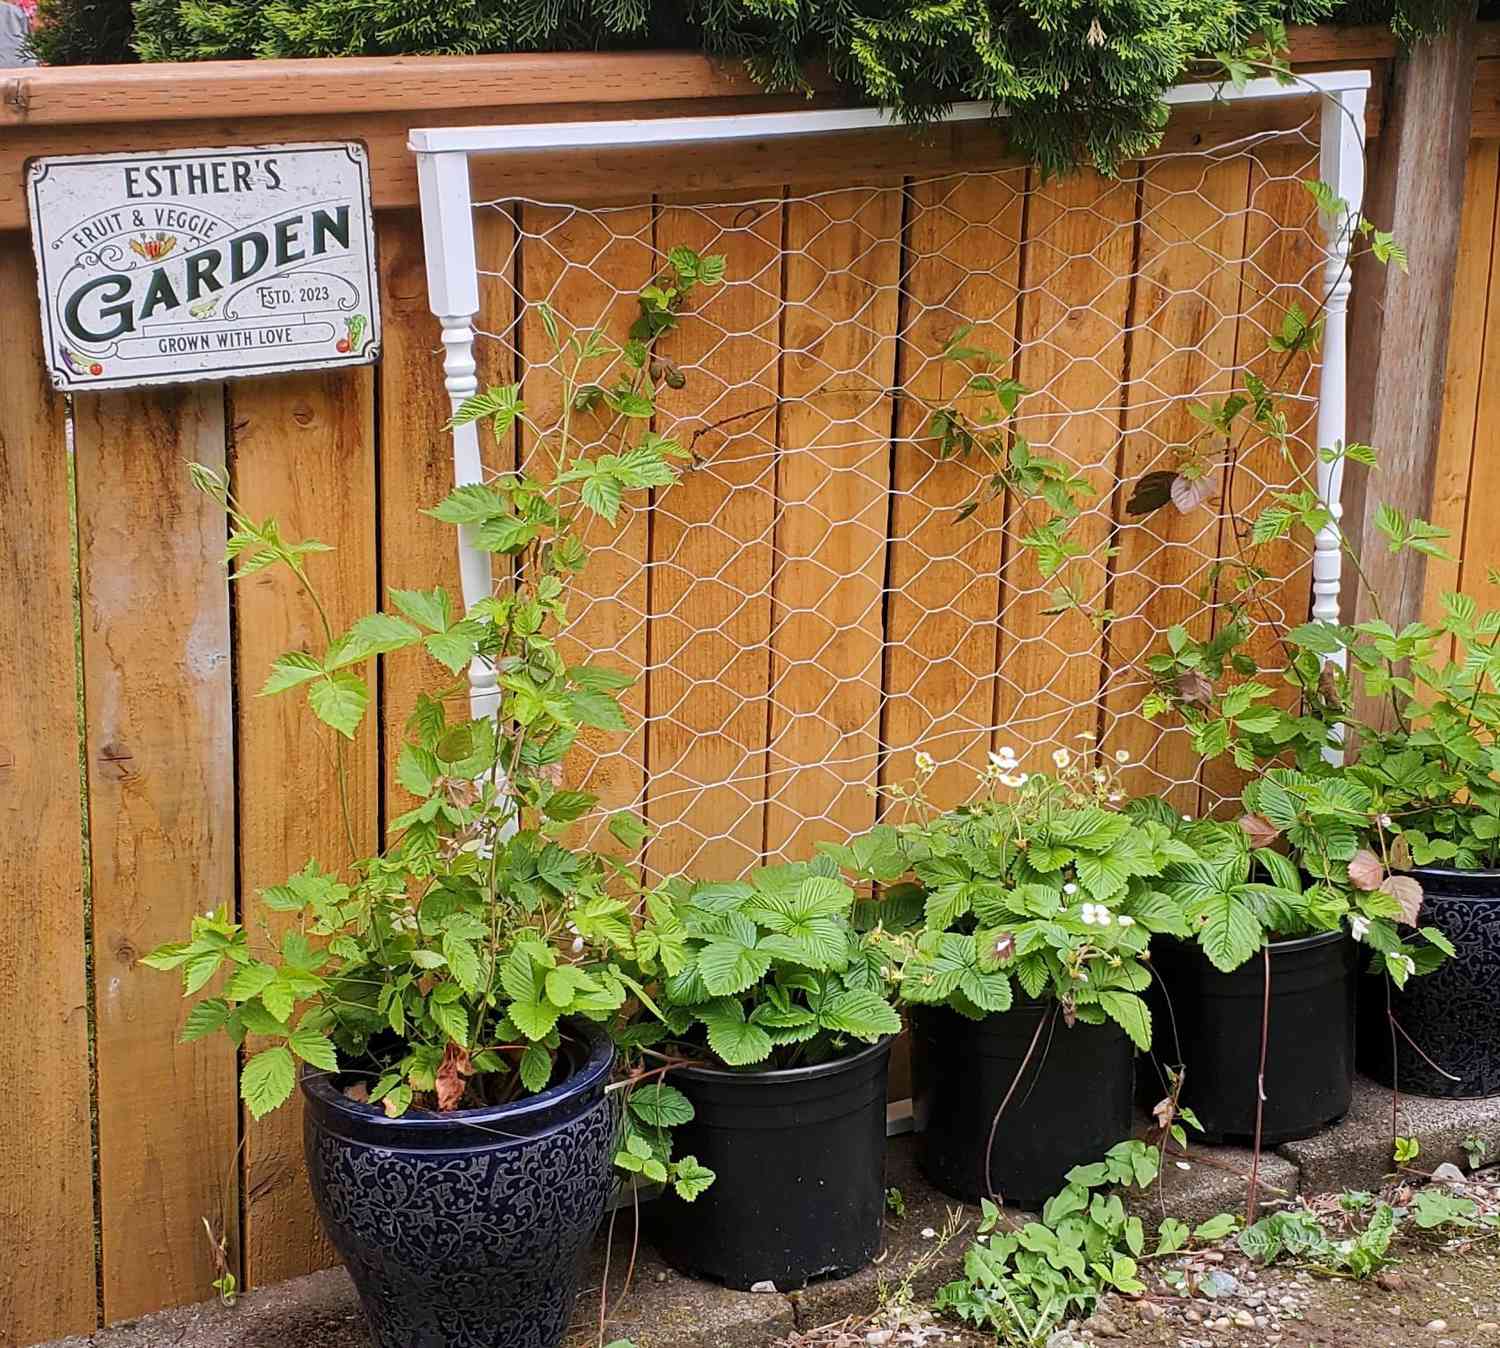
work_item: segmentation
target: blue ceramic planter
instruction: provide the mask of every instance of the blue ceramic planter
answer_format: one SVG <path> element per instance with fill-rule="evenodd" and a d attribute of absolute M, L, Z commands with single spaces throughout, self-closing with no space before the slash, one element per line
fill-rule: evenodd
<path fill-rule="evenodd" d="M 1500 870 L 1463 871 L 1423 866 L 1412 871 L 1425 890 L 1421 922 L 1441 929 L 1455 945 L 1457 953 L 1429 974 L 1410 980 L 1404 990 L 1390 989 L 1390 1007 L 1401 1030 L 1393 1036 L 1387 1015 L 1387 990 L 1383 979 L 1365 978 L 1360 989 L 1359 1067 L 1377 1080 L 1411 1094 L 1443 1098 L 1476 1098 L 1500 1095 Z"/>
<path fill-rule="evenodd" d="M 604 1094 L 614 1060 L 614 1046 L 595 1026 L 572 1025 L 574 1071 L 563 1083 L 507 1106 L 387 1118 L 379 1108 L 351 1102 L 328 1075 L 308 1070 L 300 1082 L 306 1103 L 304 1141 L 312 1190 L 326 1231 L 349 1269 L 367 1316 L 374 1348 L 553 1348 L 563 1337 L 575 1298 L 579 1261 L 605 1210 L 612 1183 L 611 1162 L 618 1124 L 616 1097 Z"/>

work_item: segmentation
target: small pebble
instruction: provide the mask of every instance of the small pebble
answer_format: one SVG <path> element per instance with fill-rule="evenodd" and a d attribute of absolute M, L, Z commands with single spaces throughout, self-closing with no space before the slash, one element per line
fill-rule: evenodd
<path fill-rule="evenodd" d="M 769 1293 L 774 1294 L 777 1290 L 772 1280 L 762 1280 L 753 1284 L 750 1290 L 753 1293 Z"/>
<path fill-rule="evenodd" d="M 1404 1290 L 1406 1285 L 1404 1280 L 1399 1273 L 1387 1270 L 1378 1274 L 1375 1280 L 1377 1285 L 1385 1290 L 1394 1292 Z"/>
<path fill-rule="evenodd" d="M 1201 1323 L 1203 1318 L 1200 1312 L 1190 1308 L 1185 1313 L 1185 1318 L 1188 1322 L 1195 1323 Z"/>
<path fill-rule="evenodd" d="M 1433 1333 L 1442 1333 L 1446 1331 L 1448 1327 L 1447 1322 L 1440 1318 L 1428 1322 L 1424 1327 L 1426 1331 Z"/>
<path fill-rule="evenodd" d="M 1234 1312 L 1233 1319 L 1233 1324 L 1238 1327 L 1245 1328 L 1255 1327 L 1255 1318 L 1248 1310 L 1240 1309 Z"/>

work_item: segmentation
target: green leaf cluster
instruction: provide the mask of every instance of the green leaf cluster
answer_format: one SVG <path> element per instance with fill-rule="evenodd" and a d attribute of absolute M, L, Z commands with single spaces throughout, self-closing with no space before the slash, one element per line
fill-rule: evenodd
<path fill-rule="evenodd" d="M 995 1332 L 1001 1341 L 1041 1345 L 1064 1321 L 1091 1315 L 1100 1297 L 1111 1289 L 1131 1297 L 1147 1291 L 1141 1276 L 1142 1262 L 1186 1247 L 1191 1233 L 1181 1221 L 1165 1219 L 1152 1242 L 1141 1217 L 1127 1211 L 1121 1192 L 1148 1190 L 1158 1180 L 1158 1150 L 1133 1139 L 1113 1146 L 1102 1161 L 1072 1169 L 1064 1189 L 1047 1201 L 1039 1219 L 1010 1218 L 992 1202 L 984 1199 L 978 1237 L 965 1253 L 962 1275 L 937 1291 L 937 1310 Z M 1199 1239 L 1214 1238 L 1199 1228 Z"/>
<path fill-rule="evenodd" d="M 1186 919 L 1163 879 L 1172 866 L 1198 861 L 1197 852 L 1165 822 L 1149 813 L 1126 812 L 1101 803 L 1069 781 L 1035 773 L 1012 798 L 989 797 L 923 822 L 878 828 L 862 846 L 824 849 L 859 882 L 881 887 L 885 910 L 874 940 L 897 969 L 901 1001 L 918 1005 L 942 1004 L 974 1019 L 1010 1009 L 1016 996 L 1057 1002 L 1069 1024 L 1116 1022 L 1143 1051 L 1151 1043 L 1151 1017 L 1141 994 L 1152 980 L 1143 958 L 1153 933 L 1187 934 Z"/>
<path fill-rule="evenodd" d="M 654 920 L 629 860 L 579 843 L 598 803 L 593 793 L 561 785 L 563 762 L 582 733 L 621 734 L 631 725 L 620 700 L 632 677 L 602 665 L 570 663 L 563 653 L 572 588 L 589 563 L 581 532 L 615 527 L 628 500 L 675 482 L 679 449 L 651 427 L 659 389 L 686 381 L 654 356 L 653 342 L 689 316 L 687 297 L 723 279 L 723 260 L 679 247 L 641 295 L 642 316 L 622 343 L 599 331 L 569 331 L 546 305 L 539 316 L 565 387 L 560 414 L 545 425 L 534 420 L 517 386 L 491 388 L 464 403 L 454 422 L 481 424 L 507 444 L 524 428 L 532 451 L 524 470 L 460 486 L 429 513 L 507 561 L 505 581 L 465 612 L 441 587 L 390 590 L 388 611 L 365 615 L 340 632 L 331 625 L 312 573 L 323 543 L 290 540 L 274 519 L 257 519 L 240 507 L 222 473 L 194 464 L 193 482 L 226 510 L 230 526 L 225 558 L 234 580 L 279 571 L 288 583 L 288 604 L 310 606 L 322 639 L 275 659 L 263 693 L 304 692 L 313 722 L 331 731 L 341 804 L 349 817 L 346 742 L 358 735 L 370 704 L 367 663 L 402 650 L 419 651 L 436 666 L 430 690 L 417 696 L 393 770 L 410 806 L 390 820 L 384 847 L 360 856 L 350 826 L 348 858 L 334 871 L 313 863 L 260 895 L 268 920 L 246 927 L 223 912 L 195 919 L 188 939 L 150 953 L 147 965 L 181 971 L 186 995 L 198 999 L 185 1020 L 189 1040 L 220 1031 L 252 1049 L 241 1076 L 241 1093 L 256 1118 L 286 1101 L 294 1088 L 298 1063 L 329 1073 L 393 1116 L 417 1104 L 442 1110 L 506 1102 L 556 1081 L 571 1026 L 589 1020 L 616 1030 L 651 1000 L 635 973 L 663 959 L 663 932 Z M 607 818 L 608 833 L 632 852 L 649 836 L 644 821 L 624 810 Z M 704 1187 L 712 1176 L 685 1157 L 669 1173 L 684 1194 Z M 643 1127 L 670 1127 L 666 1110 L 644 1120 L 654 1091 L 639 1092 L 632 1116 Z M 493 688 L 492 708 L 473 710 L 467 673 Z M 587 387 L 603 389 L 597 409 L 579 405 Z"/>
<path fill-rule="evenodd" d="M 646 915 L 636 939 L 636 977 L 650 985 L 661 1012 L 661 1024 L 646 1024 L 641 1043 L 671 1043 L 680 1051 L 734 1068 L 783 1068 L 832 1058 L 900 1031 L 901 1021 L 890 1000 L 887 965 L 872 935 L 857 931 L 851 917 L 856 897 L 830 860 L 765 867 L 736 882 L 696 883 L 674 880 L 648 897 Z"/>

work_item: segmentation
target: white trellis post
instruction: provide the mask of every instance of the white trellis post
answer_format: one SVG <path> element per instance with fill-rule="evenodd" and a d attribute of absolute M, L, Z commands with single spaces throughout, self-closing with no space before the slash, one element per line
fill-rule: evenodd
<path fill-rule="evenodd" d="M 480 306 L 467 155 L 462 150 L 417 156 L 429 303 L 440 324 L 446 387 L 454 414 L 478 388 L 473 347 L 473 320 Z M 459 552 L 462 594 L 466 610 L 491 595 L 493 580 L 490 554 L 473 546 L 472 526 L 460 526 Z M 479 484 L 484 479 L 476 423 L 453 427 L 455 485 Z M 476 718 L 493 715 L 499 706 L 496 674 L 489 662 L 475 658 L 469 672 L 472 715 Z"/>
<path fill-rule="evenodd" d="M 1361 82 L 1327 93 L 1322 109 L 1320 143 L 1320 178 L 1348 207 L 1343 220 L 1325 214 L 1322 221 L 1326 238 L 1323 355 L 1319 393 L 1316 445 L 1319 449 L 1340 446 L 1345 442 L 1347 422 L 1347 334 L 1352 275 L 1349 263 L 1353 232 L 1362 208 L 1364 185 L 1365 104 L 1368 75 Z M 1341 456 L 1330 463 L 1317 457 L 1317 489 L 1333 517 L 1315 538 L 1311 614 L 1315 621 L 1338 623 L 1343 557 L 1340 526 L 1344 464 Z M 1333 658 L 1341 665 L 1344 661 L 1343 650 Z"/>

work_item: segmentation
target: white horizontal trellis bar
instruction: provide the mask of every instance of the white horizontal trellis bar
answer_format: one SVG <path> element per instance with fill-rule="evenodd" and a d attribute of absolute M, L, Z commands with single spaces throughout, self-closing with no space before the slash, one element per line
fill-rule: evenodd
<path fill-rule="evenodd" d="M 441 327 L 446 388 L 454 411 L 477 390 L 473 324 L 480 306 L 468 157 L 550 149 L 608 150 L 808 136 L 892 126 L 894 118 L 887 108 L 850 108 L 747 115 L 567 122 L 412 130 L 408 147 L 417 155 L 429 301 Z M 1320 99 L 1320 177 L 1349 208 L 1343 221 L 1325 220 L 1323 363 L 1317 417 L 1317 446 L 1342 444 L 1346 425 L 1347 331 L 1351 221 L 1358 217 L 1363 197 L 1365 108 L 1369 71 L 1353 70 L 1299 76 L 1290 85 L 1273 78 L 1255 79 L 1238 88 L 1213 82 L 1179 86 L 1166 92 L 1164 103 L 1177 107 L 1223 102 Z M 1316 539 L 1311 616 L 1323 622 L 1338 619 L 1341 561 L 1338 525 L 1343 464 L 1318 457 L 1317 486 L 1334 519 Z M 459 545 L 465 607 L 490 595 L 494 583 L 489 555 L 473 547 L 465 529 Z M 476 426 L 454 427 L 455 484 L 464 485 L 483 481 Z M 493 715 L 497 704 L 495 672 L 478 660 L 469 673 L 474 715 Z M 991 117 L 997 110 L 987 103 L 963 103 L 952 108 L 943 120 L 969 123 Z"/>

